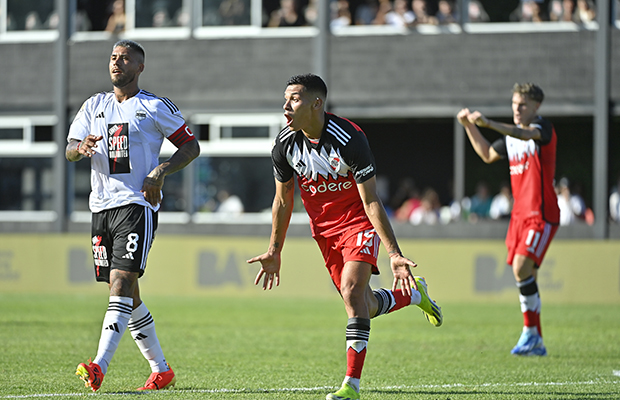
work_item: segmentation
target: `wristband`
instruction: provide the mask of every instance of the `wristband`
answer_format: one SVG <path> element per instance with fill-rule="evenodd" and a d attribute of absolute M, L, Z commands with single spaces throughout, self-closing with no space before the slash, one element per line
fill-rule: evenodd
<path fill-rule="evenodd" d="M 388 253 L 388 254 L 390 258 L 396 255 L 403 257 L 401 256 L 403 256 L 401 251 L 399 250 L 395 250 Z"/>
<path fill-rule="evenodd" d="M 79 151 L 82 141 L 78 141 L 76 149 L 79 153 Z"/>

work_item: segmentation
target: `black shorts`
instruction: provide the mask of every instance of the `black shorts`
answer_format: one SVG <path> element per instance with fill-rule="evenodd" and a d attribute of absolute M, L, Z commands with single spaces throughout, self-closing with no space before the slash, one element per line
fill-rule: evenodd
<path fill-rule="evenodd" d="M 156 232 L 158 222 L 157 213 L 143 205 L 130 204 L 128 205 L 92 214 L 92 245 L 96 280 L 109 283 L 110 269 L 118 269 L 133 272 L 138 272 L 141 277 L 144 272 L 148 255 Z"/>

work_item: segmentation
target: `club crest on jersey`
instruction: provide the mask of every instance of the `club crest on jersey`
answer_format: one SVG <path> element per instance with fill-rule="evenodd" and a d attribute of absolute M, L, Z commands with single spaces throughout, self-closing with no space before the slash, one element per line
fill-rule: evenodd
<path fill-rule="evenodd" d="M 331 168 L 335 171 L 339 171 L 340 167 L 341 161 L 338 157 L 329 157 L 329 163 Z"/>
<path fill-rule="evenodd" d="M 135 115 L 136 119 L 137 119 L 141 121 L 145 119 L 146 119 L 147 115 L 146 112 L 142 110 L 138 110 Z"/>

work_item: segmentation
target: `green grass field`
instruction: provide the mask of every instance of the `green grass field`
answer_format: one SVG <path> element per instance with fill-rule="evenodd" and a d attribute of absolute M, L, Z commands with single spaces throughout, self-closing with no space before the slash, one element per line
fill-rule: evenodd
<path fill-rule="evenodd" d="M 139 393 L 132 390 L 144 383 L 151 371 L 127 332 L 124 336 L 100 390 L 93 395 L 74 374 L 76 365 L 95 355 L 103 316 L 107 305 L 106 296 L 40 295 L 0 295 L 0 399 L 27 398 L 70 399 L 100 397 L 114 399 L 152 398 L 157 399 L 321 399 L 341 383 L 345 370 L 344 334 L 346 315 L 339 299 L 282 299 L 267 292 L 257 297 L 236 299 L 211 297 L 189 298 L 144 297 L 155 320 L 159 337 L 168 360 L 177 374 L 178 381 L 175 389 L 158 392 Z M 362 399 L 474 400 L 535 399 L 620 399 L 620 308 L 615 305 L 545 305 L 543 300 L 543 327 L 549 355 L 543 358 L 517 358 L 508 353 L 520 334 L 521 316 L 516 304 L 443 304 L 445 325 L 437 329 L 429 325 L 415 306 L 374 319 L 362 382 Z"/>

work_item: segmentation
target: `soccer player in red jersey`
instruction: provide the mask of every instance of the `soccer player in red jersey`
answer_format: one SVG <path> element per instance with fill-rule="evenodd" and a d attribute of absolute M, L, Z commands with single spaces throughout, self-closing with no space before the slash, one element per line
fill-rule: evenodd
<path fill-rule="evenodd" d="M 388 217 L 376 191 L 376 167 L 365 133 L 355 123 L 324 111 L 327 95 L 327 87 L 321 78 L 312 74 L 291 77 L 286 85 L 284 109 L 287 125 L 275 138 L 272 153 L 276 188 L 272 211 L 272 234 L 267 252 L 247 261 L 262 263 L 255 282 L 258 286 L 263 278 L 263 290 L 279 285 L 282 250 L 293 207 L 294 197 L 294 179 L 296 175 L 304 205 L 310 218 L 312 234 L 320 249 L 333 282 L 342 297 L 348 317 L 346 332 L 347 354 L 347 371 L 341 389 L 326 396 L 328 400 L 359 399 L 359 384 L 370 331 L 370 319 L 413 304 L 421 308 L 431 324 L 439 327 L 442 323 L 441 309 L 428 296 L 426 283 L 422 277 L 413 277 L 411 270 L 417 264 L 402 255 Z M 377 257 L 381 240 L 387 249 L 394 278 L 392 289 L 372 290 L 368 283 L 372 274 L 378 274 Z"/>
<path fill-rule="evenodd" d="M 531 83 L 514 84 L 512 100 L 513 121 L 515 125 L 506 124 L 489 119 L 479 112 L 462 109 L 456 117 L 464 127 L 474 149 L 484 162 L 491 163 L 508 157 L 514 203 L 506 240 L 508 252 L 507 263 L 511 265 L 520 293 L 520 301 L 524 319 L 524 326 L 520 339 L 510 353 L 517 355 L 534 355 L 543 356 L 547 354 L 542 338 L 540 319 L 541 304 L 536 279 L 537 273 L 549 245 L 559 226 L 559 209 L 553 184 L 555 172 L 557 135 L 552 124 L 536 114 L 544 98 L 543 89 Z M 480 132 L 478 127 L 490 128 L 504 136 L 491 144 Z"/>

